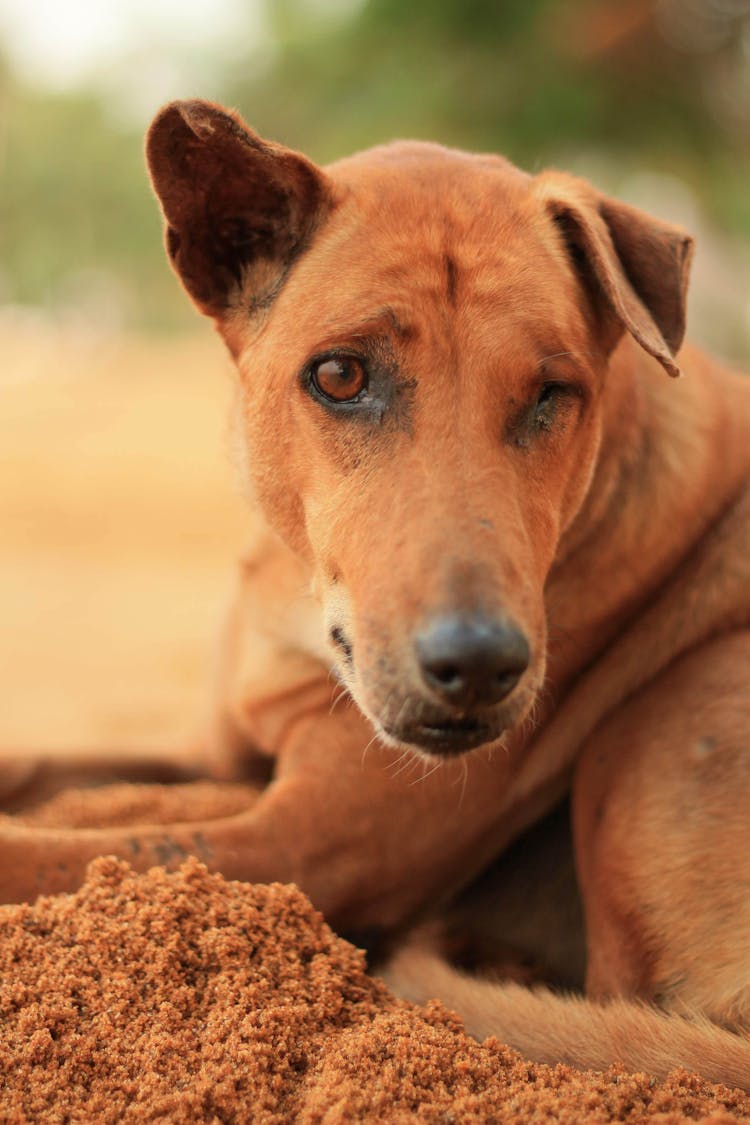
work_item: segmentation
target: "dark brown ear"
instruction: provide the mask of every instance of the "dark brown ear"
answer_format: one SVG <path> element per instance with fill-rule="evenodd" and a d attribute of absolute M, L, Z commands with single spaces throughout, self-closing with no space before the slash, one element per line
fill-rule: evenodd
<path fill-rule="evenodd" d="M 681 229 L 662 222 L 637 209 L 603 195 L 583 181 L 557 172 L 547 172 L 537 178 L 538 188 L 580 275 L 591 293 L 596 306 L 615 316 L 621 327 L 627 329 L 643 348 L 658 360 L 670 375 L 677 376 L 681 373 L 674 359 L 684 337 L 688 276 L 694 241 Z"/>
<path fill-rule="evenodd" d="M 166 247 L 173 266 L 202 313 L 218 317 L 244 299 L 252 312 L 272 302 L 295 258 L 300 254 L 331 204 L 332 195 L 325 174 L 304 157 L 278 145 L 261 140 L 246 127 L 240 117 L 205 101 L 186 101 L 170 103 L 157 115 L 146 136 L 146 155 L 153 186 L 160 201 L 166 221 Z"/>

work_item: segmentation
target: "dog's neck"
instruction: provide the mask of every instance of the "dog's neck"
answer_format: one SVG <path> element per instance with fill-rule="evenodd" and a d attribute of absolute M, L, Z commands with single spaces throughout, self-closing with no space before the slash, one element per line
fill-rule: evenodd
<path fill-rule="evenodd" d="M 648 358 L 630 338 L 624 338 L 612 356 L 604 392 L 605 436 L 584 506 L 562 540 L 558 558 L 549 576 L 546 595 L 550 633 L 548 687 L 556 699 L 578 672 L 597 656 L 667 580 L 732 498 L 732 479 L 745 473 L 747 436 L 729 410 L 726 396 L 716 392 L 716 370 L 709 375 L 713 393 L 707 394 L 708 373 L 705 359 L 698 353 L 686 352 L 686 376 L 676 384 L 666 379 L 656 363 Z M 728 460 L 737 462 L 737 473 L 726 473 Z M 664 535 L 667 524 L 681 533 Z M 684 426 L 686 415 L 692 415 L 691 426 Z"/>

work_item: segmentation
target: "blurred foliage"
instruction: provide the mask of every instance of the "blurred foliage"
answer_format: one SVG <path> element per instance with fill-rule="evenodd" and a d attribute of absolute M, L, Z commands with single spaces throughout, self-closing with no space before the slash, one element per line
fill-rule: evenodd
<path fill-rule="evenodd" d="M 258 130 L 325 160 L 394 136 L 418 135 L 465 147 L 502 151 L 531 171 L 551 162 L 613 181 L 600 186 L 616 189 L 618 175 L 640 167 L 678 177 L 690 185 L 712 217 L 735 235 L 750 241 L 750 0 L 439 0 L 374 0 L 358 5 L 309 0 L 268 0 L 268 16 L 278 48 L 262 66 L 249 48 L 245 63 L 227 62 L 222 99 L 238 107 Z M 58 305 L 100 299 L 110 285 L 130 324 L 149 327 L 184 325 L 188 314 L 163 261 L 159 218 L 143 173 L 141 135 L 115 121 L 96 92 L 54 97 L 23 88 L 5 66 L 0 73 L 0 300 Z M 188 88 L 185 97 L 206 92 Z"/>
<path fill-rule="evenodd" d="M 277 0 L 272 9 L 282 49 L 274 70 L 259 89 L 252 80 L 235 80 L 229 91 L 251 120 L 324 159 L 397 135 L 424 136 L 465 147 L 499 150 L 530 170 L 590 149 L 685 177 L 724 213 L 729 202 L 732 222 L 750 234 L 750 194 L 746 190 L 750 141 L 750 5 L 742 0 L 627 0 L 436 0 L 369 0 L 357 19 L 319 34 L 310 0 Z M 704 38 L 683 35 L 680 50 L 666 35 L 680 36 L 681 23 L 702 15 Z"/>
<path fill-rule="evenodd" d="M 147 316 L 152 297 L 161 301 L 163 285 L 158 260 L 162 227 L 144 177 L 140 137 L 115 130 L 94 93 L 52 97 L 17 86 L 6 68 L 0 76 L 0 181 L 0 300 L 62 306 L 84 300 L 90 288 L 92 301 L 107 285 L 115 288 L 111 299 L 124 301 L 135 319 Z"/>

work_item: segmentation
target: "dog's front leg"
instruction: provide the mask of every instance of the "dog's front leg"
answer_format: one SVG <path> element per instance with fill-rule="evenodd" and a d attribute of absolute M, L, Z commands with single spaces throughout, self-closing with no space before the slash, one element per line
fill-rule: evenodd
<path fill-rule="evenodd" d="M 339 930 L 389 929 L 434 904 L 474 876 L 518 828 L 502 812 L 508 780 L 502 755 L 491 759 L 480 751 L 468 760 L 435 766 L 377 743 L 368 723 L 353 706 L 330 713 L 329 705 L 303 714 L 288 728 L 277 757 L 275 777 L 254 806 L 240 814 L 217 820 L 159 826 L 83 830 L 41 829 L 6 820 L 0 829 L 0 901 L 24 901 L 42 893 L 71 890 L 80 884 L 89 860 L 102 853 L 121 855 L 141 870 L 158 863 L 174 864 L 192 853 L 228 877 L 250 881 L 296 882 Z"/>
<path fill-rule="evenodd" d="M 282 878 L 296 882 L 339 930 L 392 929 L 469 881 L 506 841 L 502 808 L 508 779 L 504 762 L 478 755 L 465 762 L 430 763 L 413 755 L 412 751 L 390 749 L 374 738 L 371 726 L 351 703 L 345 711 L 308 713 L 291 728 L 279 755 L 275 779 L 253 812 L 254 852 L 236 853 L 237 878 Z"/>
<path fill-rule="evenodd" d="M 680 658 L 646 689 L 634 696 L 592 735 L 579 763 L 574 789 L 575 844 L 585 911 L 589 955 L 588 990 L 594 996 L 635 995 L 670 1008 L 699 1010 L 721 1023 L 750 1028 L 750 861 L 748 809 L 750 805 L 750 700 L 747 687 L 750 664 L 750 631 L 722 636 Z"/>

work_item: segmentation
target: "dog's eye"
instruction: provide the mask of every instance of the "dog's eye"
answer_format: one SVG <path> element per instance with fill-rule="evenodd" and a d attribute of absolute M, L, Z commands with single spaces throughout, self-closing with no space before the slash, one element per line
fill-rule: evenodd
<path fill-rule="evenodd" d="M 541 387 L 534 406 L 534 422 L 541 429 L 547 429 L 551 426 L 561 401 L 571 391 L 563 384 L 552 382 L 548 382 Z"/>
<path fill-rule="evenodd" d="M 336 403 L 344 403 L 356 401 L 367 388 L 368 380 L 363 364 L 356 357 L 338 356 L 324 359 L 315 363 L 310 370 L 310 381 L 315 391 L 323 398 Z"/>

